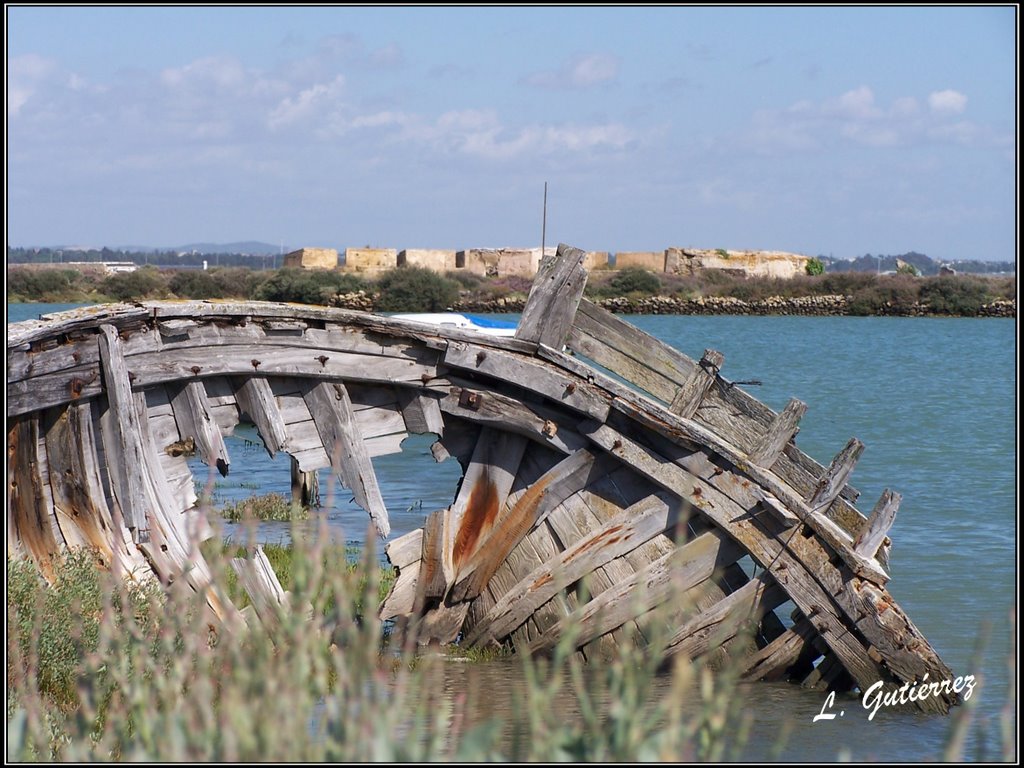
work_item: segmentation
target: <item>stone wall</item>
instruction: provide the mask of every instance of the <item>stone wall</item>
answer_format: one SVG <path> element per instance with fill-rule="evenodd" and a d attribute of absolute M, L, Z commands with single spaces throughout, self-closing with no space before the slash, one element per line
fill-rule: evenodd
<path fill-rule="evenodd" d="M 809 258 L 798 254 L 774 251 L 738 251 L 722 249 L 696 249 L 675 247 L 666 249 L 664 271 L 669 274 L 684 275 L 692 275 L 707 269 L 718 269 L 751 276 L 789 279 L 798 275 L 806 274 L 806 268 Z"/>
<path fill-rule="evenodd" d="M 345 252 L 345 270 L 361 272 L 392 269 L 397 266 L 397 250 L 380 248 L 347 248 Z"/>
<path fill-rule="evenodd" d="M 659 273 L 665 271 L 665 251 L 657 252 L 618 252 L 616 255 L 615 263 L 613 268 L 617 270 L 624 269 L 628 267 L 636 267 Z"/>
<path fill-rule="evenodd" d="M 323 269 L 332 270 L 338 268 L 338 253 L 336 249 L 322 248 L 303 248 L 290 252 L 284 256 L 283 267 L 288 267 L 308 269 Z"/>
<path fill-rule="evenodd" d="M 471 249 L 457 252 L 456 257 L 457 266 L 477 275 L 496 277 L 514 276 L 532 277 L 536 274 L 540 260 L 540 249 L 504 249 Z"/>
<path fill-rule="evenodd" d="M 406 249 L 398 252 L 397 259 L 398 266 L 415 266 L 433 270 L 440 273 L 456 270 L 456 252 L 452 250 L 428 249 Z"/>

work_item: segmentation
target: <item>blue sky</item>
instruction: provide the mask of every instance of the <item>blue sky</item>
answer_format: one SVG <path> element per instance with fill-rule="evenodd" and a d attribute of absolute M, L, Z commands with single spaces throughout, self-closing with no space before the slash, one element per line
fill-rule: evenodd
<path fill-rule="evenodd" d="M 672 246 L 774 249 L 841 257 L 915 250 L 939 259 L 1016 260 L 1016 8 L 1005 7 L 653 8 L 7 8 L 7 238 L 9 245 L 151 245 L 258 240 L 290 246 L 466 247 L 539 245 L 544 181 L 549 183 L 547 238 L 594 250 L 651 250 Z"/>

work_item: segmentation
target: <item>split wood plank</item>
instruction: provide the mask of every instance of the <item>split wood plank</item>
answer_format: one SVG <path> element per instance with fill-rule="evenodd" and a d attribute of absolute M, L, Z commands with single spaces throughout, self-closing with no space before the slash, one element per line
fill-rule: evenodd
<path fill-rule="evenodd" d="M 109 522 L 104 516 L 105 509 L 99 507 L 91 494 L 90 480 L 82 451 L 88 436 L 82 434 L 81 408 L 77 405 L 48 414 L 45 444 L 53 505 L 61 531 L 70 546 L 87 546 L 96 552 L 102 565 L 111 566 L 113 561 L 112 534 Z M 91 420 L 86 419 L 87 426 L 91 429 Z"/>
<path fill-rule="evenodd" d="M 531 289 L 514 337 L 527 342 L 542 343 L 557 349 L 562 348 L 569 333 L 586 284 L 588 272 L 583 265 L 586 253 L 580 249 L 560 243 L 553 258 L 543 258 Z"/>
<path fill-rule="evenodd" d="M 400 409 L 407 431 L 413 434 L 434 434 L 441 438 L 444 431 L 443 417 L 438 402 L 438 396 L 426 390 L 406 388 L 397 388 L 397 392 Z"/>
<path fill-rule="evenodd" d="M 233 558 L 229 563 L 238 576 L 240 584 L 249 596 L 259 619 L 267 627 L 274 627 L 281 620 L 280 611 L 287 605 L 287 596 L 261 544 L 255 550 L 251 558 Z"/>
<path fill-rule="evenodd" d="M 461 483 L 455 500 L 447 512 L 447 530 L 452 538 L 446 543 L 445 560 L 445 577 L 449 585 L 454 584 L 455 576 L 466 564 L 494 525 L 511 489 L 526 447 L 526 439 L 517 434 L 482 428 L 471 461 Z"/>
<path fill-rule="evenodd" d="M 883 543 L 893 523 L 902 499 L 901 495 L 885 489 L 869 517 L 866 525 L 858 537 L 854 545 L 855 551 L 867 557 L 874 557 Z"/>
<path fill-rule="evenodd" d="M 581 490 L 590 482 L 595 456 L 585 449 L 580 449 L 561 461 L 536 480 L 514 504 L 507 504 L 489 531 L 481 537 L 475 548 L 458 566 L 450 596 L 453 601 L 472 600 L 478 596 L 494 574 L 500 564 L 534 527 L 569 496 Z"/>
<path fill-rule="evenodd" d="M 33 415 L 8 421 L 8 499 L 10 540 L 18 543 L 34 561 L 48 580 L 53 580 L 53 566 L 64 541 L 58 541 L 49 521 L 50 509 L 46 507 L 43 494 L 42 481 L 38 466 L 39 416 Z"/>
<path fill-rule="evenodd" d="M 724 362 L 724 357 L 721 352 L 711 349 L 706 349 L 701 359 L 691 375 L 678 390 L 671 402 L 669 410 L 682 418 L 690 418 L 694 414 L 713 385 Z"/>
<path fill-rule="evenodd" d="M 125 525 L 132 531 L 136 543 L 149 541 L 150 524 L 147 515 L 147 505 L 140 472 L 146 461 L 140 435 L 140 421 L 132 393 L 130 376 L 122 352 L 122 342 L 113 326 L 106 324 L 101 326 L 98 340 L 102 364 L 104 385 L 108 403 L 103 432 L 107 462 L 114 480 L 113 489 L 124 517 Z"/>
<path fill-rule="evenodd" d="M 251 418 L 257 429 L 267 451 L 272 459 L 278 451 L 287 450 L 289 445 L 287 428 L 274 396 L 274 391 L 269 381 L 265 377 L 247 376 L 236 379 L 236 399 L 241 410 Z"/>
<path fill-rule="evenodd" d="M 839 495 L 842 489 L 847 483 L 848 479 L 865 447 L 863 443 L 856 438 L 851 438 L 848 443 L 833 460 L 829 467 L 819 480 L 816 490 L 807 502 L 813 513 L 823 513 Z"/>
<path fill-rule="evenodd" d="M 358 428 L 354 422 L 351 402 L 344 384 L 320 382 L 312 387 L 304 398 L 321 436 L 323 445 L 328 448 L 332 466 L 342 483 L 352 491 L 356 502 L 369 514 L 381 538 L 387 538 L 390 528 L 387 510 L 382 498 L 374 471 Z"/>
<path fill-rule="evenodd" d="M 782 453 L 786 446 L 794 437 L 799 429 L 799 422 L 807 409 L 807 405 L 798 399 L 793 398 L 787 404 L 783 411 L 776 415 L 768 429 L 749 455 L 750 461 L 761 466 L 770 468 Z"/>
<path fill-rule="evenodd" d="M 179 433 L 184 439 L 193 438 L 199 456 L 209 467 L 216 467 L 222 476 L 228 476 L 230 460 L 220 427 L 214 420 L 204 384 L 199 381 L 190 381 L 174 388 L 170 395 L 171 403 Z"/>
<path fill-rule="evenodd" d="M 785 679 L 803 654 L 807 646 L 816 636 L 813 627 L 806 619 L 802 618 L 763 648 L 737 662 L 741 679 L 765 681 L 773 681 Z"/>

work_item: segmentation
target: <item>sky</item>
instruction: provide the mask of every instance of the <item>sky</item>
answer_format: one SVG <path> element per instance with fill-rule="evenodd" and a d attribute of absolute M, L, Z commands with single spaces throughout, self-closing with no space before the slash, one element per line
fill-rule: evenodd
<path fill-rule="evenodd" d="M 682 247 L 779 250 L 838 258 L 919 251 L 937 259 L 1016 260 L 1017 11 L 1015 7 L 507 7 L 499 8 L 323 7 L 6 7 L 6 241 L 11 246 L 154 246 L 254 240 L 294 247 L 466 248 L 539 246 L 547 182 L 546 242 L 614 252 Z"/>

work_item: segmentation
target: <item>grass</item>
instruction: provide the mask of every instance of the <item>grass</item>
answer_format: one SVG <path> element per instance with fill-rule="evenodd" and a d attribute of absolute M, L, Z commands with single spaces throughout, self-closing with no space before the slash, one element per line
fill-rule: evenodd
<path fill-rule="evenodd" d="M 8 760 L 213 762 L 638 761 L 740 760 L 752 714 L 744 712 L 745 699 L 728 664 L 713 673 L 681 658 L 662 664 L 667 622 L 645 623 L 646 649 L 625 642 L 601 664 L 586 664 L 564 642 L 548 658 L 503 659 L 498 663 L 520 666 L 525 684 L 513 692 L 512 722 L 486 715 L 494 690 L 468 680 L 452 690 L 451 662 L 445 654 L 417 655 L 413 642 L 400 643 L 366 606 L 374 605 L 385 589 L 375 555 L 315 543 L 308 547 L 265 549 L 292 594 L 268 633 L 258 625 L 232 630 L 210 619 L 204 599 L 179 580 L 165 589 L 124 585 L 97 571 L 88 552 L 70 552 L 59 565 L 54 587 L 45 586 L 30 563 L 8 558 Z M 238 551 L 214 545 L 207 552 L 216 589 L 231 592 L 226 561 Z M 959 755 L 971 714 L 966 708 L 951 724 L 950 757 Z M 1001 757 L 1013 759 L 1015 745 L 1009 728 Z"/>
<path fill-rule="evenodd" d="M 302 521 L 309 519 L 309 509 L 293 503 L 282 495 L 277 493 L 267 493 L 227 504 L 221 510 L 221 515 L 227 520 L 234 522 L 250 519 L 281 522 Z"/>

